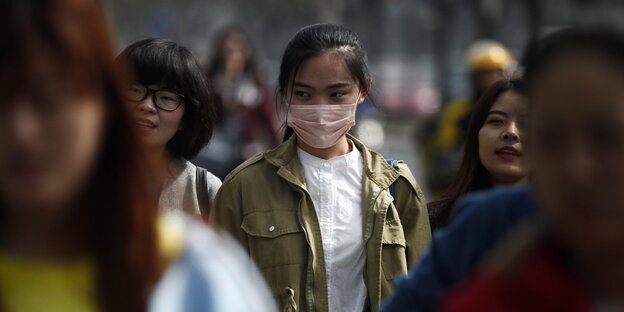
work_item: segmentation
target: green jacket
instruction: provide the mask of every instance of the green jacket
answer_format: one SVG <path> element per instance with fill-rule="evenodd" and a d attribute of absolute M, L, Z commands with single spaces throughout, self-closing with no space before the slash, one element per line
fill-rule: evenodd
<path fill-rule="evenodd" d="M 284 311 L 328 311 L 327 282 L 320 228 L 312 200 L 306 189 L 305 180 L 296 151 L 296 135 L 290 139 L 274 149 L 252 157 L 229 174 L 225 179 L 212 207 L 211 220 L 235 236 L 249 252 L 270 286 L 275 298 Z M 361 142 L 349 136 L 361 153 L 364 161 L 363 188 L 363 235 L 365 240 L 366 258 L 364 277 L 368 292 L 368 303 L 372 310 L 377 310 L 382 300 L 388 297 L 393 288 L 393 280 L 396 274 L 406 274 L 409 266 L 415 262 L 429 243 L 431 236 L 424 196 L 407 166 L 401 161 L 397 170 L 388 165 L 383 156 L 366 148 Z M 389 186 L 395 182 L 396 206 L 389 191 Z"/>

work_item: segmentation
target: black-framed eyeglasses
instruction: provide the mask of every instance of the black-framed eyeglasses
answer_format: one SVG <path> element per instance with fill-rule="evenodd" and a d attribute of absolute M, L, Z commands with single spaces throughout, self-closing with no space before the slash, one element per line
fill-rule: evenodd
<path fill-rule="evenodd" d="M 181 104 L 185 97 L 174 90 L 165 88 L 159 89 L 152 89 L 140 84 L 130 84 L 125 90 L 124 95 L 127 100 L 134 102 L 140 102 L 146 99 L 149 94 L 152 93 L 152 99 L 157 108 L 168 112 L 175 111 Z"/>

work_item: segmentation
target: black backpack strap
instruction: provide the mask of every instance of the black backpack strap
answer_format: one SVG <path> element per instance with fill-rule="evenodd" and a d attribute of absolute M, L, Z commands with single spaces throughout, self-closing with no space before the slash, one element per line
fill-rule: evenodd
<path fill-rule="evenodd" d="M 393 203 L 397 204 L 396 203 L 396 198 L 395 183 L 392 183 L 389 187 L 389 189 L 390 193 L 394 200 Z M 392 159 L 386 159 L 386 162 L 392 167 L 397 170 L 398 170 L 398 160 Z"/>
<path fill-rule="evenodd" d="M 207 189 L 208 188 L 207 183 L 207 169 L 196 166 L 196 191 L 201 215 L 204 220 L 207 221 L 210 213 L 210 208 L 209 197 Z"/>

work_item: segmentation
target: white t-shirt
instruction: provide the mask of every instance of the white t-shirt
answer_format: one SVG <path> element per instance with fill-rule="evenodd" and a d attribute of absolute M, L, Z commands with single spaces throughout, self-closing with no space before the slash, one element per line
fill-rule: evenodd
<path fill-rule="evenodd" d="M 327 160 L 315 157 L 298 148 L 297 153 L 303 169 L 307 189 L 312 199 L 319 220 L 325 261 L 329 307 L 329 311 L 362 311 L 365 305 L 367 293 L 363 274 L 365 262 L 365 252 L 362 225 L 363 221 L 362 212 L 362 193 L 363 159 L 359 150 L 350 142 L 352 149 L 350 153 Z"/>

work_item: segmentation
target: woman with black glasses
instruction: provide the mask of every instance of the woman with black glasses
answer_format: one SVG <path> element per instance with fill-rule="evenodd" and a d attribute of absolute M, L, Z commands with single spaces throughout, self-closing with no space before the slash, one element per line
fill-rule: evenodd
<path fill-rule="evenodd" d="M 127 62 L 134 71 L 134 81 L 125 88 L 125 96 L 133 106 L 133 125 L 143 147 L 145 161 L 151 169 L 150 187 L 159 197 L 159 205 L 162 210 L 180 210 L 207 218 L 210 205 L 221 184 L 220 180 L 205 169 L 197 167 L 189 162 L 210 140 L 213 128 L 213 104 L 206 81 L 196 59 L 189 50 L 169 40 L 156 38 L 138 41 L 126 48 L 118 58 L 117 63 Z"/>

